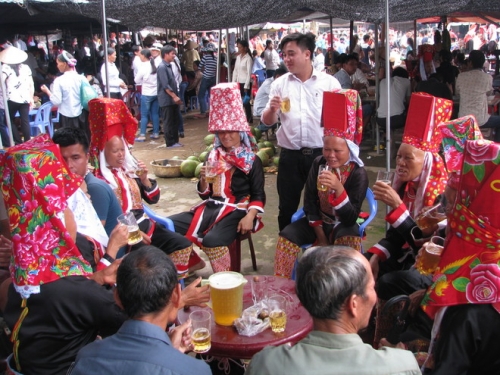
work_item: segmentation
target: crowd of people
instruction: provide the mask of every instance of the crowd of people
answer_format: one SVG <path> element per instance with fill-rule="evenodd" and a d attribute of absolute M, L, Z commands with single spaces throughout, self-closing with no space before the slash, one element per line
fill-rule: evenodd
<path fill-rule="evenodd" d="M 274 276 L 290 278 L 296 266 L 296 294 L 313 319 L 313 331 L 297 344 L 264 349 L 251 360 L 248 374 L 307 373 L 381 374 L 458 373 L 497 373 L 500 366 L 494 353 L 500 297 L 497 291 L 499 268 L 497 210 L 491 203 L 498 190 L 499 145 L 483 139 L 480 127 L 500 128 L 500 116 L 487 114 L 487 95 L 492 92 L 492 77 L 483 70 L 486 55 L 478 49 L 470 51 L 467 70 L 457 67 L 438 43 L 420 45 L 416 71 L 395 67 L 391 77 L 380 82 L 394 91 L 390 106 L 382 91 L 376 121 L 394 120 L 395 126 L 403 129 L 402 143 L 396 154 L 395 179 L 389 184 L 378 180 L 372 187 L 374 198 L 388 206 L 386 235 L 362 255 L 358 219 L 369 184 L 360 149 L 366 118 L 372 114 L 363 103 L 365 46 L 355 41 L 353 51 L 339 38 L 337 58 L 314 63 L 323 54 L 321 40 L 313 34 L 291 33 L 282 37 L 277 47 L 272 39 L 261 45 L 239 38 L 230 82 L 216 84 L 217 51 L 213 42 L 188 40 L 180 59 L 176 43 L 162 44 L 152 40 L 148 48 L 133 48 L 132 75 L 142 91 L 140 124 L 122 99 L 120 90 L 128 87 L 116 66 L 117 54 L 112 45 L 105 47 L 101 74 L 108 97 L 95 97 L 83 106 L 80 89 L 88 80 L 76 73 L 78 62 L 68 51 L 59 51 L 55 62 L 61 74 L 49 87 L 43 83 L 39 88 L 61 111 L 60 128 L 55 133 L 17 139 L 0 156 L 2 203 L 0 207 L 0 265 L 10 267 L 0 287 L 0 308 L 13 342 L 6 363 L 10 374 L 80 374 L 166 372 L 182 374 L 211 374 L 208 364 L 183 354 L 191 350 L 190 322 L 171 328 L 180 307 L 207 304 L 210 289 L 199 278 L 182 290 L 177 281 L 205 266 L 193 244 L 207 255 L 214 273 L 232 269 L 229 247 L 237 235 L 260 231 L 266 199 L 264 170 L 250 126 L 254 120 L 250 101 L 253 69 L 264 70 L 266 79 L 257 93 L 261 129 L 279 126 L 275 136 L 281 150 L 277 180 L 279 207 Z M 202 201 L 189 211 L 172 214 L 173 232 L 145 214 L 144 203 L 158 203 L 160 195 L 157 181 L 148 177 L 147 165 L 133 156 L 132 144 L 145 141 L 149 118 L 153 124 L 152 139 L 159 137 L 161 118 L 167 148 L 183 147 L 182 106 L 189 106 L 187 98 L 198 98 L 201 118 L 208 117 L 208 131 L 214 134 L 214 145 L 202 167 L 196 190 Z M 413 92 L 410 77 L 422 83 L 431 81 L 433 76 L 457 78 L 443 84 L 460 96 L 459 119 L 453 119 L 453 101 L 424 87 Z M 1 45 L 11 59 L 2 72 L 8 80 L 16 80 L 21 91 L 25 56 L 23 51 L 5 42 Z M 415 266 L 435 236 L 444 237 L 444 248 L 436 269 L 424 276 Z M 447 219 L 427 228 L 418 227 L 416 217 L 437 205 L 445 207 Z M 9 107 L 22 113 L 32 104 L 36 82 L 31 80 L 28 96 L 16 103 L 17 88 L 8 83 Z M 134 217 L 140 231 L 140 242 L 128 245 L 129 230 L 116 219 L 123 214 Z M 428 356 L 417 358 L 409 351 L 416 340 L 425 342 Z M 374 314 L 374 339 L 364 343 L 358 334 L 370 325 Z M 304 218 L 291 222 L 303 196 Z M 297 262 L 302 245 L 314 244 Z M 399 324 L 410 308 L 407 324 Z"/>

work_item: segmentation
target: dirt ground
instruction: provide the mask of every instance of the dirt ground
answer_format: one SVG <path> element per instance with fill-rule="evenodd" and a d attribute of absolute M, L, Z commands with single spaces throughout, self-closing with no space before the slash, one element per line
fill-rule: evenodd
<path fill-rule="evenodd" d="M 278 197 L 276 189 L 276 174 L 266 174 L 265 187 L 267 199 L 263 221 L 265 225 L 263 229 L 257 233 L 252 235 L 257 259 L 258 272 L 252 270 L 248 241 L 242 242 L 242 262 L 241 273 L 246 274 L 272 274 L 275 246 L 278 236 L 277 216 L 278 212 Z M 165 148 L 164 139 L 150 140 L 148 134 L 146 142 L 136 143 L 132 151 L 135 157 L 143 161 L 148 165 L 151 161 L 159 159 L 169 159 L 176 156 L 182 159 L 194 154 L 202 152 L 205 148 L 203 139 L 208 133 L 207 129 L 208 119 L 197 119 L 193 117 L 193 113 L 188 112 L 184 117 L 184 128 L 185 138 L 179 140 L 185 147 L 170 149 Z M 150 168 L 149 177 L 157 179 L 161 190 L 161 197 L 158 204 L 151 206 L 156 213 L 167 216 L 176 213 L 186 211 L 200 200 L 196 192 L 196 179 L 181 178 L 156 178 Z M 385 167 L 386 159 L 383 151 L 378 155 L 373 151 L 374 143 L 370 136 L 366 136 L 361 148 L 361 157 L 366 165 L 370 180 L 370 186 L 375 181 L 376 171 Z M 365 250 L 381 238 L 385 230 L 385 205 L 381 204 L 378 208 L 377 216 L 367 228 L 367 239 L 362 243 Z M 207 266 L 196 274 L 206 277 L 213 273 L 207 260 Z M 365 201 L 363 208 L 364 212 L 369 209 Z M 276 139 L 272 136 L 269 140 L 276 144 Z M 206 261 L 207 259 L 202 252 L 198 251 Z"/>

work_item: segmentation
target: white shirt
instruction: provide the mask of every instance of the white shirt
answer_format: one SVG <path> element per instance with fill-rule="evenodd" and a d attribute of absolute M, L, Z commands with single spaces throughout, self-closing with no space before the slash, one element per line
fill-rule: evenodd
<path fill-rule="evenodd" d="M 458 117 L 462 117 L 468 115 L 474 115 L 480 126 L 485 124 L 489 119 L 487 100 L 487 96 L 492 90 L 492 76 L 477 69 L 473 69 L 473 70 L 465 72 L 459 74 L 456 81 L 456 92 L 460 97 L 460 103 Z"/>
<path fill-rule="evenodd" d="M 287 149 L 298 150 L 304 147 L 315 148 L 319 148 L 323 147 L 323 129 L 320 125 L 322 112 L 323 100 L 323 92 L 341 88 L 340 83 L 332 76 L 325 73 L 313 70 L 312 76 L 304 82 L 289 72 L 275 80 L 271 86 L 269 98 L 276 96 L 283 98 L 288 97 L 290 100 L 291 109 L 289 113 L 280 113 L 281 126 L 277 133 L 277 137 L 278 145 Z M 266 111 L 270 106 L 270 100 L 266 106 Z"/>
<path fill-rule="evenodd" d="M 71 118 L 79 116 L 82 112 L 83 107 L 81 105 L 80 92 L 82 83 L 85 78 L 73 70 L 65 72 L 62 76 L 57 77 L 54 81 L 52 86 L 50 100 L 54 105 L 58 107 L 58 111 L 63 115 Z"/>
<path fill-rule="evenodd" d="M 179 90 L 179 86 L 182 81 L 182 77 L 180 67 L 180 62 L 177 56 L 175 56 L 175 58 L 173 62 L 171 64 L 173 73 L 177 83 L 177 87 Z"/>
<path fill-rule="evenodd" d="M 139 69 L 142 63 L 142 62 L 139 56 L 135 55 L 133 60 L 132 62 L 132 66 L 131 66 L 133 70 L 134 78 L 138 73 Z"/>
<path fill-rule="evenodd" d="M 245 55 L 238 55 L 236 59 L 235 67 L 233 73 L 233 82 L 244 83 L 244 89 L 250 89 L 250 84 L 252 68 L 253 63 L 252 59 L 248 53 L 243 54 Z"/>
<path fill-rule="evenodd" d="M 409 79 L 401 77 L 390 77 L 390 94 L 391 116 L 401 115 L 405 110 L 405 100 L 411 96 L 411 83 Z M 380 118 L 387 118 L 387 79 L 382 79 L 380 82 L 380 91 L 379 106 L 377 112 L 377 116 Z"/>
<path fill-rule="evenodd" d="M 146 96 L 157 96 L 157 74 L 151 74 L 151 68 L 152 68 L 151 64 L 148 60 L 147 62 L 141 62 L 138 72 L 135 76 L 135 83 L 142 86 L 142 94 Z"/>
<path fill-rule="evenodd" d="M 274 77 L 272 77 L 265 80 L 259 88 L 253 102 L 253 115 L 259 117 L 264 110 L 269 100 L 269 94 L 271 89 L 271 85 L 274 81 Z"/>
<path fill-rule="evenodd" d="M 119 72 L 115 64 L 116 63 L 111 63 L 107 61 L 104 62 L 108 64 L 109 86 L 110 93 L 119 93 L 120 91 L 120 85 L 122 81 L 119 76 Z M 103 86 L 105 89 L 106 87 L 106 77 L 105 64 L 103 63 L 100 70 Z"/>
<path fill-rule="evenodd" d="M 33 103 L 34 85 L 31 69 L 26 64 L 20 64 L 19 76 L 17 76 L 15 71 L 8 64 L 2 64 L 2 70 L 4 77 L 7 93 L 7 99 L 13 102 L 20 103 Z"/>
<path fill-rule="evenodd" d="M 313 66 L 315 70 L 322 71 L 325 69 L 325 64 L 324 66 L 325 59 L 324 55 L 321 53 L 317 55 L 315 55 L 313 63 Z"/>
<path fill-rule="evenodd" d="M 278 69 L 280 61 L 279 54 L 274 49 L 270 50 L 271 49 L 266 49 L 264 52 L 264 58 L 267 70 L 274 70 Z"/>

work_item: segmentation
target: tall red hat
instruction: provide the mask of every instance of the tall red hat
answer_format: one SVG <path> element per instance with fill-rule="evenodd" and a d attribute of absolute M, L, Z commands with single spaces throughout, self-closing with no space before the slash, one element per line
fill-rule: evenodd
<path fill-rule="evenodd" d="M 124 102 L 118 99 L 104 98 L 97 98 L 89 101 L 89 124 L 91 132 L 91 146 L 92 152 L 96 154 L 104 149 L 106 142 L 114 136 L 122 136 L 131 146 L 134 142 L 138 123 Z"/>
<path fill-rule="evenodd" d="M 411 145 L 421 150 L 435 153 L 439 151 L 442 138 L 441 133 L 438 128 L 439 124 L 450 119 L 452 114 L 453 102 L 449 100 L 438 98 L 426 93 L 418 92 L 420 93 L 413 93 L 411 97 L 403 138 L 403 142 Z"/>
<path fill-rule="evenodd" d="M 238 84 L 234 82 L 230 83 L 221 83 L 211 88 L 210 95 L 210 111 L 209 116 L 208 129 L 210 132 L 223 131 L 241 131 L 248 132 L 250 129 L 244 111 L 240 92 Z"/>
<path fill-rule="evenodd" d="M 361 99 L 357 90 L 345 89 L 323 93 L 322 126 L 324 126 L 324 136 L 335 136 L 352 141 L 358 145 L 361 141 L 363 128 L 363 120 Z"/>

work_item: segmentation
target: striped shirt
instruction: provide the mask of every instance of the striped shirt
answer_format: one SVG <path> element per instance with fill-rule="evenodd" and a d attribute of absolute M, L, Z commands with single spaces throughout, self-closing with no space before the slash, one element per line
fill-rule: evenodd
<path fill-rule="evenodd" d="M 203 77 L 206 78 L 211 78 L 216 76 L 217 63 L 217 59 L 213 56 L 209 55 L 204 55 L 202 59 L 199 67 L 200 69 L 205 68 L 201 71 L 203 71 Z"/>

